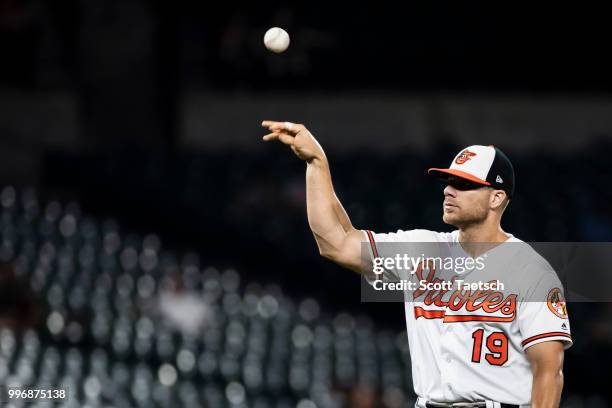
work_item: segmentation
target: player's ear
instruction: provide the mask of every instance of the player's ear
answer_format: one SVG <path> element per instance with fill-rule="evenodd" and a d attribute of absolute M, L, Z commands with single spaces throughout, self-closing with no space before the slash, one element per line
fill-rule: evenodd
<path fill-rule="evenodd" d="M 492 190 L 492 193 L 490 197 L 490 205 L 493 210 L 495 210 L 499 209 L 503 211 L 507 205 L 508 200 L 507 198 L 507 194 L 505 191 L 501 190 Z"/>

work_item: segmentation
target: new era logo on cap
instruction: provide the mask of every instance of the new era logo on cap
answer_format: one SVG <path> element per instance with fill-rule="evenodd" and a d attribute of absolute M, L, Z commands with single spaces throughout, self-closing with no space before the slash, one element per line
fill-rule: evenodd
<path fill-rule="evenodd" d="M 431 168 L 428 172 L 440 178 L 446 179 L 450 174 L 459 177 L 481 184 L 504 190 L 511 198 L 514 188 L 514 170 L 512 164 L 504 153 L 499 149 L 493 146 L 474 145 L 466 148 L 461 151 L 456 155 L 449 168 Z"/>

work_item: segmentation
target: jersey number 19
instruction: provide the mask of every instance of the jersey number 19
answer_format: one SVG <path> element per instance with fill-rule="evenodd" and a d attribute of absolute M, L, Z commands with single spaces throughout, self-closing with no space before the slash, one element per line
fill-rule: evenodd
<path fill-rule="evenodd" d="M 485 359 L 490 365 L 501 366 L 508 360 L 508 338 L 504 332 L 493 332 L 486 337 L 485 345 L 489 353 L 485 353 Z M 472 355 L 472 362 L 476 363 L 480 363 L 481 359 L 484 333 L 484 329 L 480 329 L 473 332 L 472 337 L 474 340 Z"/>

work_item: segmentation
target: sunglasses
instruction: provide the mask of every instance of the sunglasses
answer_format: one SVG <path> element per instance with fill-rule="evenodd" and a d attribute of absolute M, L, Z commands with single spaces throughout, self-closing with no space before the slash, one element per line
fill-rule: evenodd
<path fill-rule="evenodd" d="M 470 181 L 466 179 L 455 177 L 449 177 L 446 181 L 447 184 L 458 190 L 462 191 L 473 190 L 485 187 L 484 185 Z"/>

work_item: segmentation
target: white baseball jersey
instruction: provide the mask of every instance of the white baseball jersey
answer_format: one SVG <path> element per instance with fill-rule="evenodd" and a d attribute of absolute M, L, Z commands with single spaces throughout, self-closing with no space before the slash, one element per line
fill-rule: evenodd
<path fill-rule="evenodd" d="M 423 399 L 440 402 L 477 401 L 492 401 L 529 407 L 531 401 L 532 373 L 525 351 L 529 347 L 542 342 L 556 340 L 563 342 L 566 349 L 571 346 L 570 328 L 561 283 L 549 263 L 523 241 L 511 236 L 507 243 L 520 243 L 509 250 L 499 250 L 505 243 L 485 253 L 484 270 L 473 269 L 462 273 L 427 268 L 412 273 L 394 268 L 387 269 L 376 279 L 389 280 L 407 279 L 433 281 L 445 273 L 459 276 L 465 281 L 489 281 L 492 266 L 512 276 L 517 284 L 500 292 L 491 291 L 483 297 L 484 292 L 420 290 L 405 292 L 405 311 L 415 393 Z M 391 254 L 388 243 L 417 243 L 433 242 L 440 251 L 451 257 L 469 257 L 458 242 L 459 232 L 445 233 L 422 230 L 401 231 L 381 235 L 364 230 L 364 241 L 369 249 L 370 257 L 394 257 L 397 252 Z M 405 244 L 406 252 L 410 251 L 411 245 Z M 372 285 L 374 279 L 368 278 Z"/>

